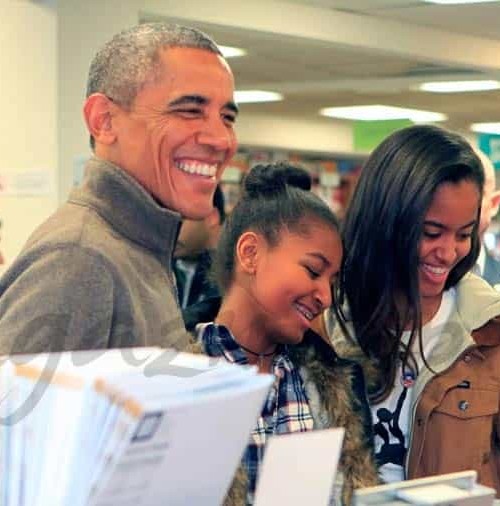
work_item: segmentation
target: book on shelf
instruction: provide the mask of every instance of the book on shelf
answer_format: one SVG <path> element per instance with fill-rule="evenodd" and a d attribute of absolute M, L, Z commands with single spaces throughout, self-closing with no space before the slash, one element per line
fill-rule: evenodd
<path fill-rule="evenodd" d="M 133 348 L 129 349 L 52 353 L 3 357 L 0 369 L 0 504 L 8 506 L 86 506 L 217 505 L 221 504 L 228 490 L 273 379 L 271 375 L 258 374 L 255 367 L 241 367 L 200 355 L 193 355 L 155 348 Z"/>

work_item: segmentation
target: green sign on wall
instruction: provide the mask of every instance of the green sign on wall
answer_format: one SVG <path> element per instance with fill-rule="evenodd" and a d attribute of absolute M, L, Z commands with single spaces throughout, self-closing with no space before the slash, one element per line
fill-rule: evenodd
<path fill-rule="evenodd" d="M 354 126 L 353 130 L 354 134 L 354 151 L 372 151 L 383 140 L 394 131 L 414 124 L 409 120 L 403 119 L 401 120 L 366 121 L 354 121 Z"/>
<path fill-rule="evenodd" d="M 477 139 L 479 148 L 489 157 L 493 164 L 496 170 L 500 170 L 500 135 L 492 134 L 478 134 Z"/>

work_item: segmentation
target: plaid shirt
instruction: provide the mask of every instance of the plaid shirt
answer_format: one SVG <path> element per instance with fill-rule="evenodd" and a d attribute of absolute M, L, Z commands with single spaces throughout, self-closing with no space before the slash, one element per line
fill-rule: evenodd
<path fill-rule="evenodd" d="M 247 503 L 252 504 L 256 486 L 259 468 L 263 459 L 266 442 L 271 435 L 278 434 L 283 434 L 308 431 L 313 429 L 314 424 L 303 383 L 298 368 L 294 366 L 288 355 L 286 346 L 281 346 L 273 359 L 272 368 L 275 378 L 274 383 L 269 392 L 255 429 L 252 431 L 249 443 L 242 458 L 242 463 L 248 473 L 249 485 Z M 200 328 L 199 339 L 203 344 L 206 353 L 211 356 L 222 356 L 230 362 L 238 364 L 249 364 L 244 350 L 237 343 L 228 329 L 222 325 L 208 324 Z"/>

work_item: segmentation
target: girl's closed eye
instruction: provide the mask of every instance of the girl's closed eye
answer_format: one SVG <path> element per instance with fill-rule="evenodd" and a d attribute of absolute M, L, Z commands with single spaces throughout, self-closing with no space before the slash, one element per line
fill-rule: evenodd
<path fill-rule="evenodd" d="M 320 276 L 320 272 L 316 269 L 310 266 L 306 265 L 304 265 L 304 267 L 308 273 L 311 278 L 312 279 L 316 279 Z"/>
<path fill-rule="evenodd" d="M 425 238 L 432 239 L 436 239 L 440 237 L 441 236 L 441 232 L 437 231 L 436 232 L 432 231 L 424 230 L 423 234 Z"/>
<path fill-rule="evenodd" d="M 470 231 L 466 231 L 460 232 L 458 236 L 459 240 L 469 240 L 472 236 L 472 230 L 468 230 Z"/>

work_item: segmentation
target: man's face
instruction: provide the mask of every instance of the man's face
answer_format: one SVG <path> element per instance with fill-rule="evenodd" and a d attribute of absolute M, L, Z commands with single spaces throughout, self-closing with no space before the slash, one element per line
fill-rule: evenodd
<path fill-rule="evenodd" d="M 163 206 L 178 212 L 185 218 L 200 219 L 208 215 L 213 208 L 213 194 L 225 168 L 236 151 L 237 143 L 233 127 L 237 111 L 233 101 L 234 83 L 232 73 L 224 60 L 216 54 L 206 50 L 182 47 L 163 49 L 159 54 L 162 70 L 161 76 L 156 80 L 146 84 L 138 93 L 129 111 L 125 110 L 116 104 L 111 104 L 111 119 L 116 138 L 111 153 L 111 160 L 137 180 Z"/>

